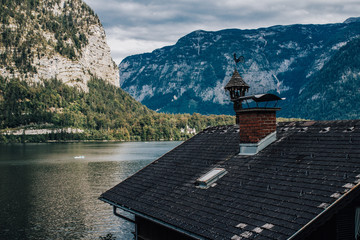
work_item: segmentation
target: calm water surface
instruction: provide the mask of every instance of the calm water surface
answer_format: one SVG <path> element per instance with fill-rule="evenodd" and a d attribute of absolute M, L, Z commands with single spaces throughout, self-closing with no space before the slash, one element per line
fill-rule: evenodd
<path fill-rule="evenodd" d="M 128 143 L 106 143 L 28 144 L 0 145 L 0 239 L 98 239 L 110 232 L 119 240 L 125 240 L 132 239 L 132 225 L 113 215 L 111 206 L 98 200 L 99 195 L 136 172 L 181 143 L 181 142 L 132 142 Z"/>

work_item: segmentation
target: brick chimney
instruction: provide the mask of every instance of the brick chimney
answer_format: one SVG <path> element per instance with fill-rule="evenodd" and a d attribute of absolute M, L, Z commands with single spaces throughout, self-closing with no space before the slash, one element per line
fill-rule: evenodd
<path fill-rule="evenodd" d="M 244 108 L 236 112 L 236 118 L 238 119 L 240 131 L 239 130 L 240 138 L 240 150 L 239 155 L 251 155 L 255 154 L 259 152 L 270 144 L 276 140 L 276 111 L 280 110 L 280 108 Z"/>
<path fill-rule="evenodd" d="M 230 92 L 230 98 L 234 105 L 234 109 L 236 113 L 236 123 L 239 124 L 240 130 L 240 155 L 252 155 L 257 153 L 276 140 L 276 111 L 280 110 L 280 108 L 276 108 L 277 101 L 283 99 L 273 94 L 264 94 L 249 96 L 245 96 L 245 92 L 248 91 L 249 87 L 241 77 L 236 68 L 231 79 L 225 87 L 225 90 Z M 267 107 L 269 102 L 275 102 L 274 107 Z M 252 108 L 248 103 L 248 100 L 254 103 Z M 243 106 L 243 101 L 247 102 L 245 106 Z M 265 106 L 260 107 L 261 103 Z"/>
<path fill-rule="evenodd" d="M 276 111 L 280 109 L 276 108 L 249 108 L 247 109 L 242 109 L 236 112 L 236 117 L 239 124 L 240 130 L 240 143 L 256 143 L 270 134 L 276 131 Z"/>

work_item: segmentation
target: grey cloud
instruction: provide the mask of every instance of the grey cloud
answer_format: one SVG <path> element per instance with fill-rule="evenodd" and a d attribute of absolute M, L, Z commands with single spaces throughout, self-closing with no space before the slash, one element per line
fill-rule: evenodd
<path fill-rule="evenodd" d="M 152 51 L 154 47 L 161 47 L 161 44 L 174 44 L 178 39 L 186 34 L 199 29 L 213 31 L 228 28 L 253 28 L 266 27 L 274 25 L 285 25 L 299 23 L 310 23 L 319 24 L 345 21 L 346 18 L 359 16 L 360 8 L 360 0 L 304 0 L 300 1 L 286 0 L 252 0 L 248 1 L 232 0 L 200 0 L 196 1 L 190 0 L 109 0 L 105 1 L 99 0 L 84 0 L 99 16 L 108 36 L 108 42 L 113 52 L 113 56 L 118 64 L 127 55 L 137 54 L 141 51 Z M 145 47 L 148 42 L 148 48 Z"/>

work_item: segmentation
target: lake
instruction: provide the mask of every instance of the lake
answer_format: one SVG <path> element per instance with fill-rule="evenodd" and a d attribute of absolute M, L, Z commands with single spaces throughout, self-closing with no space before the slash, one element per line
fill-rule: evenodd
<path fill-rule="evenodd" d="M 101 194 L 144 167 L 162 155 L 180 144 L 182 142 L 128 142 L 124 143 L 57 143 L 0 145 L 0 239 L 97 239 L 111 232 L 118 240 L 128 240 L 133 238 L 131 232 L 133 228 L 132 224 L 113 215 L 111 206 L 97 199 Z"/>

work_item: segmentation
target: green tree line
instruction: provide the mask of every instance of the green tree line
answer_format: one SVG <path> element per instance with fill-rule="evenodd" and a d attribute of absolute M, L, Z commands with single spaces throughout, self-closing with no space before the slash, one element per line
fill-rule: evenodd
<path fill-rule="evenodd" d="M 0 76 L 0 126 L 2 130 L 32 127 L 40 128 L 44 125 L 55 129 L 69 127 L 85 130 L 80 134 L 71 134 L 61 133 L 42 136 L 9 136 L 1 135 L 0 141 L 36 141 L 59 140 L 112 140 L 135 141 L 162 140 L 183 140 L 193 136 L 185 130 L 191 128 L 196 129 L 197 132 L 209 126 L 234 124 L 234 117 L 223 115 L 214 115 L 206 116 L 198 114 L 172 114 L 158 113 L 149 109 L 134 99 L 120 88 L 114 86 L 100 79 L 93 78 L 88 83 L 89 92 L 85 92 L 67 85 L 56 79 L 48 80 L 37 83 L 31 83 L 17 79 L 6 79 Z"/>

